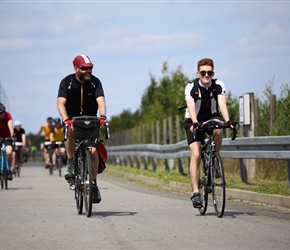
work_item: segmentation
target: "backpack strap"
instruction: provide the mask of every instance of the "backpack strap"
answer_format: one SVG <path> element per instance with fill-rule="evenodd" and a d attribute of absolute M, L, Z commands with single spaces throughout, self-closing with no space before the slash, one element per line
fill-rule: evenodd
<path fill-rule="evenodd" d="M 194 79 L 193 83 L 194 83 L 193 89 L 191 91 L 191 95 L 195 101 L 195 102 L 200 99 L 201 99 L 201 97 L 199 87 L 199 78 L 195 78 L 197 79 Z M 211 93 L 212 91 L 212 95 L 215 99 L 216 101 L 217 97 L 217 91 L 216 80 L 218 79 L 212 79 L 212 83 L 210 87 Z"/>
<path fill-rule="evenodd" d="M 68 90 L 70 90 L 72 86 L 73 81 L 73 77 L 72 79 L 71 77 L 70 82 L 68 86 Z"/>
<path fill-rule="evenodd" d="M 68 86 L 68 90 L 70 90 L 72 86 L 73 80 L 73 76 L 70 80 L 70 82 Z M 91 80 L 90 82 L 91 84 L 94 89 L 96 88 L 96 86 Z"/>
<path fill-rule="evenodd" d="M 200 100 L 201 98 L 199 87 L 199 78 L 196 78 L 192 81 L 188 83 L 193 83 L 193 87 L 191 91 L 191 95 L 196 103 L 197 100 Z M 211 90 L 213 96 L 217 101 L 217 95 L 216 80 L 218 79 L 212 79 Z M 178 108 L 178 110 L 182 110 L 188 107 L 186 106 L 188 105 L 183 105 L 183 106 Z"/>

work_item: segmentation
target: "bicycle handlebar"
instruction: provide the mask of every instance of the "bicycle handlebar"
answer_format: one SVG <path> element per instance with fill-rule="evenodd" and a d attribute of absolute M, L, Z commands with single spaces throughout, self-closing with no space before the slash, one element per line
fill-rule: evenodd
<path fill-rule="evenodd" d="M 233 128 L 232 129 L 231 124 L 228 123 L 220 120 L 221 119 L 214 118 L 216 119 L 211 119 L 204 122 L 198 125 L 194 131 L 194 140 L 196 137 L 196 131 L 199 130 L 208 130 L 213 131 L 211 130 L 218 129 L 229 128 L 233 130 L 233 134 L 231 139 L 234 140 L 236 139 L 237 131 L 236 126 L 237 128 L 237 122 L 233 122 L 232 124 Z"/>
<path fill-rule="evenodd" d="M 106 140 L 110 138 L 109 127 L 109 123 L 107 122 L 105 122 L 103 127 L 105 128 L 105 134 L 106 132 L 105 137 Z M 66 141 L 68 137 L 68 127 L 69 125 L 65 123 L 64 132 L 65 136 L 64 137 L 64 141 Z M 72 120 L 72 125 L 74 124 L 74 120 Z"/>

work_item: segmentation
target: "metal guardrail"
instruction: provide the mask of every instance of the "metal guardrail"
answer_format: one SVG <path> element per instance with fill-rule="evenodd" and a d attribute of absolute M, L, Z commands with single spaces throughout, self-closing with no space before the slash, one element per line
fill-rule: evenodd
<path fill-rule="evenodd" d="M 233 141 L 229 138 L 224 138 L 221 150 L 221 156 L 227 158 L 236 158 L 240 159 L 241 178 L 245 183 L 247 180 L 247 176 L 244 159 L 274 159 L 287 160 L 288 174 L 288 186 L 290 186 L 290 136 L 272 136 L 268 137 L 245 137 L 237 138 Z M 173 159 L 177 158 L 179 161 L 179 172 L 183 172 L 183 168 L 181 158 L 186 157 L 190 157 L 190 153 L 186 140 L 177 143 L 168 145 L 144 144 L 125 145 L 117 146 L 111 146 L 107 148 L 109 157 L 108 161 L 116 164 L 117 161 L 126 160 L 125 156 L 129 157 L 131 166 L 132 164 L 132 157 L 137 157 L 137 165 L 140 164 L 138 159 L 143 156 L 144 160 L 144 168 L 147 168 L 147 157 L 153 157 L 153 170 L 156 169 L 155 163 L 156 159 L 165 159 L 165 169 L 169 171 L 167 159 Z"/>

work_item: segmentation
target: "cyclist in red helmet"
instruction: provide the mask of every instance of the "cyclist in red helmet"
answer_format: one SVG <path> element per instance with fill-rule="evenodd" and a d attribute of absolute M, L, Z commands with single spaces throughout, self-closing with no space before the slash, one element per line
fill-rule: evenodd
<path fill-rule="evenodd" d="M 5 106 L 1 103 L 0 104 L 0 137 L 2 138 L 6 138 L 5 143 L 6 156 L 7 156 L 9 166 L 11 166 L 12 162 L 12 137 L 14 133 L 13 128 L 13 120 L 11 115 L 8 111 L 7 113 Z M 10 168 L 7 176 L 8 180 L 12 180 L 13 178 Z"/>

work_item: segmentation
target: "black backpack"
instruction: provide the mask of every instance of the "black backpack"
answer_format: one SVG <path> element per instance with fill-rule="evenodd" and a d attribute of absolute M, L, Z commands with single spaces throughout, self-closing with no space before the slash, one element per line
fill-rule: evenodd
<path fill-rule="evenodd" d="M 194 83 L 194 85 L 191 91 L 191 95 L 193 98 L 195 102 L 202 98 L 199 95 L 199 78 L 196 78 L 191 82 L 188 83 Z M 216 80 L 218 79 L 212 79 L 212 83 L 210 87 L 212 94 L 213 98 L 214 97 L 216 101 L 217 99 L 217 91 Z M 181 107 L 177 109 L 180 110 L 182 110 L 188 107 L 187 106 L 186 104 Z"/>

